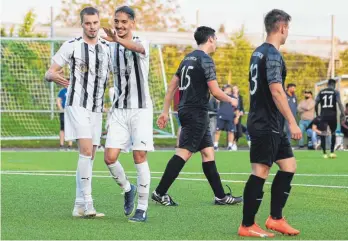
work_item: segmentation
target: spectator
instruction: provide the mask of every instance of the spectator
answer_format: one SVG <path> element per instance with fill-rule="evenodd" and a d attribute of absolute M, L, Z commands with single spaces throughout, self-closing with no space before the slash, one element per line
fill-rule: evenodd
<path fill-rule="evenodd" d="M 307 127 L 306 129 L 308 140 L 308 149 L 312 150 L 314 149 L 318 149 L 320 145 L 320 144 L 318 141 L 317 135 L 319 135 L 323 133 L 319 130 L 320 120 L 320 116 L 319 116 L 315 118 L 314 118 Z"/>
<path fill-rule="evenodd" d="M 174 106 L 173 110 L 175 111 L 174 115 L 178 124 L 177 136 L 176 147 L 180 146 L 179 145 L 179 142 L 181 130 L 181 125 L 178 115 L 178 109 L 180 101 L 180 93 L 179 89 L 177 89 L 174 95 Z"/>
<path fill-rule="evenodd" d="M 57 106 L 59 111 L 61 112 L 59 113 L 60 119 L 60 131 L 59 135 L 60 139 L 60 149 L 63 150 L 64 146 L 64 140 L 65 136 L 64 127 L 64 111 L 66 103 L 67 92 L 67 88 L 62 88 L 59 92 L 56 101 Z M 71 150 L 72 148 L 72 141 L 69 141 L 67 150 Z"/>
<path fill-rule="evenodd" d="M 209 108 L 210 130 L 213 141 L 214 143 L 215 139 L 215 135 L 217 122 L 217 112 L 219 105 L 219 100 L 218 100 L 213 96 L 211 96 L 209 103 Z"/>
<path fill-rule="evenodd" d="M 315 102 L 312 95 L 312 92 L 308 90 L 307 89 L 304 93 L 304 95 L 305 99 L 300 102 L 297 109 L 299 114 L 300 114 L 300 119 L 299 126 L 302 132 L 302 137 L 299 142 L 299 147 L 302 148 L 304 147 L 304 134 L 306 131 L 309 125 L 312 121 L 314 119 L 315 109 Z"/>
<path fill-rule="evenodd" d="M 230 103 L 226 102 L 220 102 L 220 105 L 217 114 L 217 123 L 215 136 L 214 147 L 215 150 L 218 150 L 218 144 L 220 136 L 221 131 L 223 130 L 228 132 L 228 150 L 232 150 L 232 146 L 234 138 L 235 127 L 234 123 L 235 115 L 234 111 L 235 112 L 236 108 L 231 105 Z M 232 92 L 232 88 L 230 85 L 226 85 L 223 87 L 223 91 L 228 95 L 232 97 L 233 97 Z"/>
<path fill-rule="evenodd" d="M 293 115 L 296 119 L 297 111 L 297 98 L 295 94 L 296 89 L 296 85 L 292 83 L 289 83 L 287 86 L 286 94 L 287 94 L 288 103 L 292 112 Z M 290 143 L 291 143 L 291 136 L 289 128 L 287 121 L 286 120 L 284 127 L 284 132 L 287 133 L 288 138 Z"/>
<path fill-rule="evenodd" d="M 244 114 L 244 109 L 243 98 L 239 93 L 239 89 L 237 85 L 234 85 L 232 89 L 232 93 L 235 98 L 238 98 L 238 106 L 237 108 L 238 112 L 236 128 L 235 132 L 234 139 L 232 147 L 233 150 L 238 150 L 237 143 L 240 137 L 242 137 L 243 133 L 242 121 L 242 117 Z"/>
<path fill-rule="evenodd" d="M 345 106 L 344 119 L 341 124 L 341 130 L 344 136 L 344 149 L 347 150 L 348 150 L 348 104 L 347 102 Z"/>

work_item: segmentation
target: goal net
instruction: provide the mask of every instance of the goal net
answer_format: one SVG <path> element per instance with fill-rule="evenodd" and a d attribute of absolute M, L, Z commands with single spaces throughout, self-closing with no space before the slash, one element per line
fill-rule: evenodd
<path fill-rule="evenodd" d="M 1 38 L 1 45 L 1 140 L 50 139 L 58 139 L 59 127 L 59 112 L 56 106 L 56 98 L 61 87 L 52 83 L 47 83 L 44 79 L 44 75 L 51 63 L 51 58 L 65 40 L 61 39 L 50 40 L 44 39 L 33 39 Z M 163 101 L 166 89 L 166 78 L 164 65 L 160 46 L 151 45 L 149 79 L 151 96 L 153 101 L 154 115 L 154 123 L 153 128 L 155 137 L 175 137 L 175 130 L 172 116 L 170 116 L 170 121 L 167 127 L 162 130 L 157 129 L 155 122 L 163 107 Z M 110 107 L 110 102 L 108 96 L 109 92 L 107 88 L 105 95 L 106 107 Z M 64 74 L 69 77 L 69 71 L 66 66 Z M 108 88 L 112 87 L 112 80 L 109 80 Z"/>

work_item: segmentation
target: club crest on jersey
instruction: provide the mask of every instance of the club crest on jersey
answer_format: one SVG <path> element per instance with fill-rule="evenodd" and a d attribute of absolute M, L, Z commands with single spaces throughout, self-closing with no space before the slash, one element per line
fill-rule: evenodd
<path fill-rule="evenodd" d="M 79 68 L 82 73 L 84 73 L 88 72 L 88 68 L 87 64 L 82 62 L 82 63 L 79 64 Z"/>

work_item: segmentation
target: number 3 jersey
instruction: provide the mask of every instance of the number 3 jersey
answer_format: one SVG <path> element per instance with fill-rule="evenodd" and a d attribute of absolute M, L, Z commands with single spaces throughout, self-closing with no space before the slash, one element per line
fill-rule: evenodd
<path fill-rule="evenodd" d="M 322 89 L 319 93 L 316 98 L 316 103 L 320 103 L 321 109 L 320 116 L 331 117 L 336 118 L 337 114 L 337 101 L 340 97 L 340 96 L 339 92 L 332 88 L 328 87 L 329 88 Z"/>
<path fill-rule="evenodd" d="M 179 111 L 185 108 L 191 108 L 204 110 L 208 111 L 209 99 L 210 97 L 208 83 L 209 81 L 216 80 L 216 74 L 215 65 L 211 57 L 201 50 L 195 50 L 188 54 L 182 61 L 175 75 L 179 78 L 180 101 L 178 109 Z"/>
<path fill-rule="evenodd" d="M 283 133 L 285 119 L 280 112 L 273 100 L 269 85 L 276 83 L 282 83 L 283 89 L 286 76 L 286 68 L 285 63 L 281 54 L 272 44 L 264 43 L 255 50 L 252 55 L 250 61 L 249 79 L 250 99 L 250 107 L 247 126 L 249 133 L 259 133 L 266 132 Z"/>

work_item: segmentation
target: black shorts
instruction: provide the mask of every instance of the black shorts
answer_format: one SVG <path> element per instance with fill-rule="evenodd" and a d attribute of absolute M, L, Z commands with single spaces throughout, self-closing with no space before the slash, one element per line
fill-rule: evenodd
<path fill-rule="evenodd" d="M 336 115 L 331 115 L 333 116 L 321 116 L 320 124 L 318 129 L 321 131 L 327 131 L 328 126 L 329 126 L 331 133 L 335 133 L 335 132 L 337 128 L 337 119 Z"/>
<path fill-rule="evenodd" d="M 64 131 L 64 113 L 59 113 L 60 117 L 60 130 L 63 131 Z"/>
<path fill-rule="evenodd" d="M 181 123 L 181 127 L 182 127 L 179 139 L 179 148 L 185 149 L 193 153 L 200 151 L 205 148 L 209 147 L 213 147 L 213 143 L 211 133 L 210 133 L 208 112 L 203 110 L 191 109 L 187 109 L 183 110 L 179 110 L 179 118 Z"/>
<path fill-rule="evenodd" d="M 234 132 L 235 130 L 235 126 L 233 121 L 231 120 L 229 120 L 217 119 L 217 122 L 216 131 L 223 131 Z"/>
<path fill-rule="evenodd" d="M 251 163 L 257 163 L 264 164 L 271 167 L 273 163 L 279 160 L 285 159 L 289 158 L 294 157 L 293 152 L 288 139 L 287 135 L 284 133 L 280 134 L 271 132 L 271 133 L 250 134 L 251 147 L 250 148 L 250 159 Z"/>

